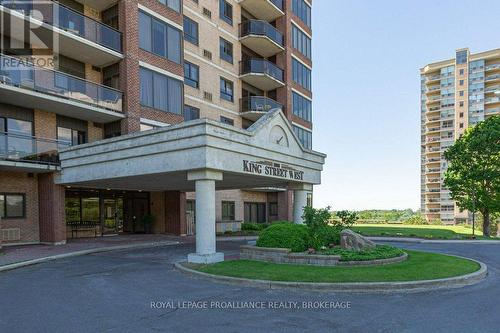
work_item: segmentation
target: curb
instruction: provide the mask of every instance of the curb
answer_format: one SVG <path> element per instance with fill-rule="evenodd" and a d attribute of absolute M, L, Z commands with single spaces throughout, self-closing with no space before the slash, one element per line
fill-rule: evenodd
<path fill-rule="evenodd" d="M 500 240 L 450 240 L 428 239 L 421 238 L 399 237 L 386 237 L 372 236 L 367 238 L 373 241 L 395 242 L 416 243 L 440 243 L 447 244 L 445 243 L 456 244 L 495 244 L 500 245 Z"/>
<path fill-rule="evenodd" d="M 479 271 L 460 276 L 448 278 L 431 280 L 395 282 L 366 282 L 344 283 L 325 283 L 303 282 L 290 282 L 250 279 L 215 275 L 201 272 L 188 268 L 184 266 L 185 262 L 178 262 L 174 264 L 175 268 L 185 274 L 195 277 L 202 278 L 216 282 L 249 287 L 255 287 L 269 289 L 277 289 L 317 291 L 360 293 L 410 293 L 431 291 L 445 289 L 459 288 L 476 284 L 480 282 L 487 276 L 488 270 L 485 264 L 476 260 L 458 256 L 454 256 L 474 261 L 480 265 Z"/>
<path fill-rule="evenodd" d="M 345 267 L 358 267 L 362 266 L 365 267 L 376 266 L 380 266 L 397 263 L 403 262 L 407 260 L 408 256 L 408 255 L 405 251 L 403 254 L 397 257 L 388 258 L 382 259 L 378 259 L 362 261 L 339 261 L 336 266 Z"/>
<path fill-rule="evenodd" d="M 216 241 L 246 241 L 257 240 L 258 238 L 258 236 L 218 236 L 217 238 L 216 236 Z"/>
<path fill-rule="evenodd" d="M 160 242 L 145 243 L 129 245 L 121 245 L 99 248 L 84 250 L 61 254 L 46 257 L 23 261 L 6 265 L 0 266 L 0 272 L 11 270 L 23 267 L 56 260 L 61 259 L 73 257 L 86 255 L 96 253 L 108 252 L 112 251 L 130 249 L 151 248 L 172 245 L 176 245 L 181 243 L 177 241 L 164 241 Z"/>

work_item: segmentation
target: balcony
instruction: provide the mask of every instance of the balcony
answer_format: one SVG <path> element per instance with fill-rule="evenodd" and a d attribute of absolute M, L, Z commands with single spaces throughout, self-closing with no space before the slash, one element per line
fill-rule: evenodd
<path fill-rule="evenodd" d="M 59 164 L 58 149 L 68 148 L 72 145 L 68 142 L 53 140 L 0 132 L 0 168 L 7 169 L 25 170 L 27 172 L 39 172 L 56 170 Z"/>
<path fill-rule="evenodd" d="M 496 74 L 487 76 L 486 75 L 485 82 L 495 81 L 500 80 L 500 74 Z"/>
<path fill-rule="evenodd" d="M 240 111 L 243 118 L 255 121 L 272 109 L 282 109 L 283 105 L 270 98 L 262 96 L 252 96 L 250 97 L 245 97 L 240 100 Z"/>
<path fill-rule="evenodd" d="M 485 109 L 485 112 L 484 110 L 485 115 L 491 115 L 495 114 L 500 113 L 500 107 L 495 107 L 497 108 L 491 108 Z"/>
<path fill-rule="evenodd" d="M 485 98 L 484 103 L 486 104 L 490 104 L 499 103 L 500 101 L 500 97 L 488 97 L 490 98 Z"/>
<path fill-rule="evenodd" d="M 270 22 L 284 15 L 284 9 L 283 0 L 241 0 L 240 4 L 242 7 L 256 18 Z"/>
<path fill-rule="evenodd" d="M 282 33 L 277 30 L 277 29 L 267 22 L 262 20 L 250 20 L 240 24 L 240 39 L 241 43 L 265 58 L 269 57 L 278 53 L 284 51 L 284 41 Z"/>
<path fill-rule="evenodd" d="M 97 10 L 102 11 L 109 8 L 113 5 L 119 2 L 121 0 L 74 0 L 84 5 L 86 5 Z"/>
<path fill-rule="evenodd" d="M 485 69 L 485 71 L 490 71 L 500 69 L 500 63 L 495 63 L 493 64 L 487 65 Z"/>
<path fill-rule="evenodd" d="M 102 123 L 110 122 L 124 118 L 122 111 L 123 93 L 112 88 L 101 85 L 61 72 L 36 66 L 25 60 L 4 55 L 0 55 L 0 98 L 3 102 L 29 108 L 36 108 L 71 117 Z"/>
<path fill-rule="evenodd" d="M 0 0 L 0 14 L 5 18 L 5 23 L 12 27 L 19 26 L 21 30 L 27 22 L 36 27 L 36 35 L 40 41 L 31 41 L 33 48 L 56 48 L 59 53 L 73 59 L 100 67 L 113 63 L 122 59 L 122 36 L 120 32 L 111 27 L 82 14 L 56 2 L 48 2 L 34 3 L 26 2 L 21 5 L 19 1 L 7 0 Z"/>
<path fill-rule="evenodd" d="M 264 59 L 251 59 L 240 62 L 240 78 L 247 83 L 265 91 L 273 90 L 284 86 L 283 77 L 283 70 L 278 67 L 273 63 Z"/>

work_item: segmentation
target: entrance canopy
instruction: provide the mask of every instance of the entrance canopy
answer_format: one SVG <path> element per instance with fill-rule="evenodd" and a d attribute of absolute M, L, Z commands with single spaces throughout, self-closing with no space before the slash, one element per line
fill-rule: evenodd
<path fill-rule="evenodd" d="M 326 155 L 304 148 L 299 142 L 288 121 L 279 109 L 271 111 L 247 129 L 240 129 L 211 120 L 202 119 L 144 132 L 140 132 L 69 148 L 60 152 L 61 167 L 62 171 L 57 180 L 58 184 L 96 188 L 108 188 L 124 190 L 161 191 L 175 190 L 182 191 L 195 191 L 195 185 L 187 173 L 202 170 L 210 170 L 219 172 L 223 175 L 216 182 L 216 190 L 273 187 L 287 188 L 305 184 L 309 185 L 320 184 L 322 169 Z"/>

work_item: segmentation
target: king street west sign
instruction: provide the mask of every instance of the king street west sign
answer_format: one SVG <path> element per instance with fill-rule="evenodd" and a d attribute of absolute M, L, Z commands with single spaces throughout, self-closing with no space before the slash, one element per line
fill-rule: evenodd
<path fill-rule="evenodd" d="M 303 180 L 304 172 L 293 169 L 287 166 L 282 165 L 278 163 L 267 162 L 265 161 L 255 162 L 243 160 L 243 171 L 246 172 L 261 175 L 271 176 L 286 179 L 302 181 Z"/>

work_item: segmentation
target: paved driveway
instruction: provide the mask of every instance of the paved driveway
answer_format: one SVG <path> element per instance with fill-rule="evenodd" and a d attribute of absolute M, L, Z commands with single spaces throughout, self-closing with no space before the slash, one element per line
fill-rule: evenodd
<path fill-rule="evenodd" d="M 500 245 L 454 244 L 399 244 L 405 248 L 430 250 L 467 256 L 483 261 L 489 266 L 489 277 L 479 285 L 453 290 L 412 294 L 374 295 L 266 290 L 220 284 L 188 277 L 174 270 L 171 264 L 193 250 L 189 244 L 184 245 L 96 254 L 51 262 L 7 272 L 0 273 L 0 332 L 222 332 L 470 332 L 500 332 Z M 235 302 L 265 302 L 267 309 L 170 309 L 168 304 L 179 301 L 200 301 L 199 305 L 221 302 L 225 304 L 243 305 Z M 280 306 L 311 301 L 350 302 L 350 309 L 268 309 L 269 305 Z M 227 253 L 236 253 L 240 242 L 220 242 L 217 247 Z M 155 301 L 163 302 L 164 309 L 152 309 L 150 304 Z"/>

